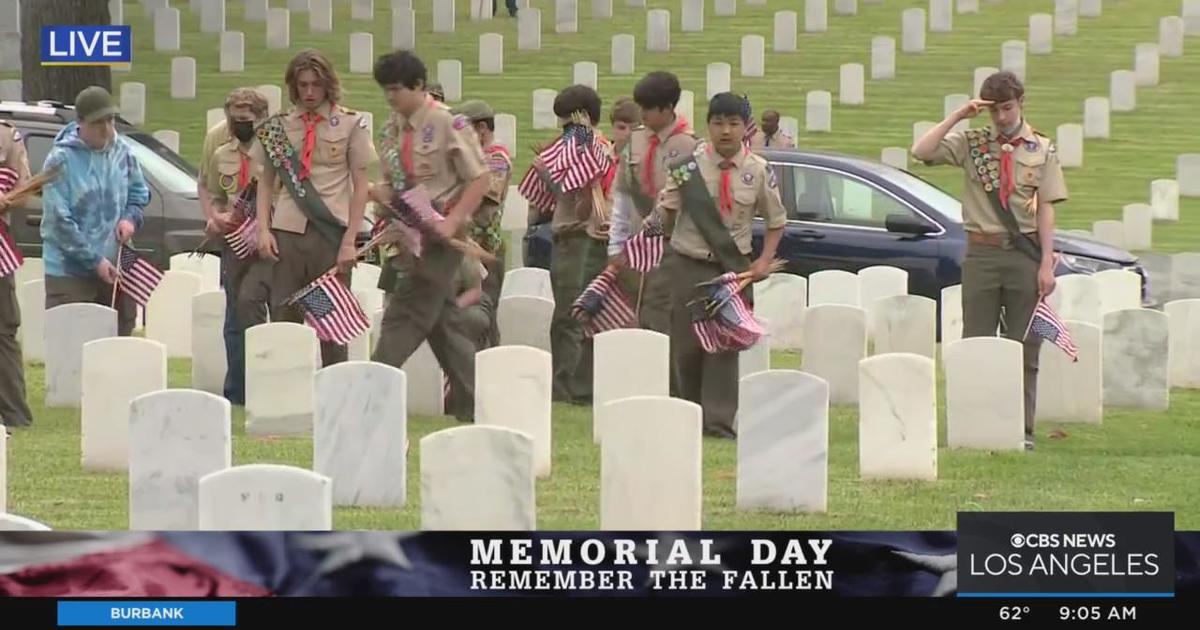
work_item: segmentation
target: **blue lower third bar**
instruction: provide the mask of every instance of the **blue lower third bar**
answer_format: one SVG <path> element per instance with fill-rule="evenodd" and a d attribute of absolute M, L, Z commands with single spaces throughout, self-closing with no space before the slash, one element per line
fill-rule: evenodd
<path fill-rule="evenodd" d="M 236 601 L 114 601 L 59 601 L 57 611 L 58 626 L 236 626 Z"/>
<path fill-rule="evenodd" d="M 1014 592 L 1004 593 L 996 592 L 964 593 L 960 592 L 956 595 L 961 598 L 1098 598 L 1116 598 L 1127 599 L 1150 598 L 1173 598 L 1176 594 L 1168 592 L 1119 592 L 1097 593 L 1061 592 Z"/>

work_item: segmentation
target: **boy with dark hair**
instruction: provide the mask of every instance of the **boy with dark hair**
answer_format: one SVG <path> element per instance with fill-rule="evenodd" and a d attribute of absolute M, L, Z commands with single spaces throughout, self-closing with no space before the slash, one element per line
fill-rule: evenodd
<path fill-rule="evenodd" d="M 706 353 L 692 329 L 693 314 L 688 302 L 696 297 L 696 286 L 729 272 L 750 272 L 755 282 L 767 276 L 787 219 L 773 170 L 763 158 L 751 152 L 743 143 L 747 123 L 743 98 L 728 92 L 715 95 L 710 101 L 708 115 L 708 138 L 680 160 L 672 160 L 669 176 L 655 208 L 662 214 L 672 239 L 662 265 L 668 279 L 671 298 L 671 348 L 673 375 L 680 397 L 702 406 L 705 434 L 734 438 L 733 422 L 738 406 L 739 352 L 733 351 Z M 756 215 L 765 219 L 767 230 L 761 254 L 751 262 L 753 220 Z M 742 292 L 747 304 L 753 303 L 752 284 Z"/>
<path fill-rule="evenodd" d="M 474 362 L 476 345 L 451 324 L 458 294 L 456 277 L 463 262 L 463 254 L 449 243 L 449 239 L 463 239 L 491 180 L 476 132 L 465 116 L 451 114 L 450 108 L 426 92 L 426 67 L 420 58 L 408 51 L 396 51 L 379 57 L 374 68 L 374 78 L 384 91 L 392 112 L 380 133 L 380 159 L 385 182 L 371 190 L 373 199 L 385 206 L 392 202 L 394 194 L 416 186 L 423 187 L 443 219 L 432 226 L 439 238 L 422 238 L 421 252 L 402 250 L 389 258 L 379 286 L 390 294 L 381 325 L 380 337 L 372 360 L 400 368 L 426 340 L 450 381 L 451 392 L 448 411 L 462 422 L 474 420 Z"/>
<path fill-rule="evenodd" d="M 1024 335 L 1038 303 L 1055 289 L 1054 230 L 1054 204 L 1065 201 L 1068 195 L 1061 167 L 1051 140 L 1031 127 L 1023 116 L 1024 86 L 1014 74 L 1005 70 L 989 76 L 981 86 L 979 98 L 965 104 L 915 142 L 910 153 L 927 165 L 947 164 L 964 168 L 963 218 L 969 242 L 962 268 L 963 337 L 994 336 L 1003 314 L 1004 336 L 1024 344 L 1024 393 L 1025 449 L 1033 450 L 1038 372 L 1041 337 Z M 955 124 L 973 118 L 987 108 L 993 124 L 985 128 L 950 131 Z"/>
<path fill-rule="evenodd" d="M 612 226 L 609 235 L 608 256 L 615 265 L 625 266 L 624 243 L 639 230 L 652 210 L 659 193 L 667 183 L 667 165 L 691 153 L 699 141 L 692 131 L 689 122 L 674 113 L 682 91 L 677 77 L 670 72 L 656 71 L 648 74 L 639 81 L 634 90 L 634 100 L 640 108 L 643 127 L 633 132 L 622 153 L 613 198 Z M 666 334 L 670 333 L 670 317 L 671 301 L 668 281 L 659 267 L 646 273 L 641 279 L 641 295 L 639 313 L 640 327 Z"/>

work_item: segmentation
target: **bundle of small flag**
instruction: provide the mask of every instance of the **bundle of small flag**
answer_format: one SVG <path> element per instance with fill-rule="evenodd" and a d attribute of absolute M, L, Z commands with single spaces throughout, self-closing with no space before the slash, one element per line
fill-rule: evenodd
<path fill-rule="evenodd" d="M 251 257 L 257 249 L 258 245 L 257 236 L 257 222 L 255 210 L 255 205 L 257 186 L 252 183 L 241 192 L 234 201 L 233 216 L 245 217 L 238 226 L 224 235 L 225 239 L 235 256 L 239 259 L 245 259 Z"/>
<path fill-rule="evenodd" d="M 288 299 L 288 304 L 298 304 L 303 311 L 306 323 L 315 330 L 319 340 L 345 346 L 370 328 L 370 321 L 349 289 L 336 275 L 336 270 L 331 270 Z"/>
<path fill-rule="evenodd" d="M 663 256 L 666 242 L 664 228 L 659 220 L 652 218 L 643 224 L 642 229 L 626 241 L 623 247 L 627 263 L 630 268 L 643 273 L 647 273 L 659 265 Z"/>
<path fill-rule="evenodd" d="M 518 188 L 521 195 L 542 214 L 553 212 L 558 196 L 579 190 L 595 182 L 605 179 L 611 172 L 615 161 L 606 143 L 599 140 L 598 133 L 590 124 L 587 113 L 577 112 L 572 115 L 572 122 L 566 125 L 562 134 L 546 148 L 534 147 L 534 151 L 544 166 L 545 172 L 541 173 L 533 166 L 527 171 Z"/>
<path fill-rule="evenodd" d="M 372 246 L 383 239 L 384 235 L 390 230 L 396 234 L 403 246 L 415 256 L 421 257 L 425 238 L 442 238 L 434 226 L 445 220 L 444 216 L 435 208 L 424 186 L 417 185 L 394 193 L 388 206 L 392 211 L 392 216 L 381 217 L 372 227 Z M 470 240 L 450 239 L 448 244 L 464 253 L 489 262 L 494 260 L 494 256 Z"/>
<path fill-rule="evenodd" d="M 1078 362 L 1078 349 L 1074 343 L 1067 327 L 1059 318 L 1043 296 L 1038 301 L 1026 331 L 1025 338 L 1032 334 L 1051 342 L 1065 352 L 1074 362 Z"/>
<path fill-rule="evenodd" d="M 0 217 L 0 278 L 6 277 L 16 271 L 23 263 L 23 256 L 9 232 L 5 221 Z M 16 185 L 20 175 L 14 170 L 6 167 L 0 167 L 0 195 L 7 195 Z"/>
<path fill-rule="evenodd" d="M 753 346 L 766 332 L 759 323 L 741 293 L 752 280 L 751 272 L 729 272 L 696 286 L 704 291 L 702 296 L 687 303 L 691 313 L 693 332 L 706 353 L 714 353 L 745 350 Z M 776 260 L 770 265 L 769 272 L 775 272 L 783 268 L 783 261 Z"/>
<path fill-rule="evenodd" d="M 607 330 L 630 327 L 636 323 L 636 314 L 617 281 L 617 268 L 609 267 L 599 274 L 584 290 L 572 305 L 571 316 L 583 323 L 585 333 L 589 338 Z"/>
<path fill-rule="evenodd" d="M 145 307 L 154 291 L 165 275 L 152 264 L 137 254 L 135 250 L 126 245 L 120 245 L 118 257 L 118 275 L 116 288 L 129 296 L 140 305 Z"/>

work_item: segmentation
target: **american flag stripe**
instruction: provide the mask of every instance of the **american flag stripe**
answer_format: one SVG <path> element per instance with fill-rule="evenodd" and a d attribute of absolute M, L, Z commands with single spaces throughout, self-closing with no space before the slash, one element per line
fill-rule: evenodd
<path fill-rule="evenodd" d="M 0 278 L 6 277 L 14 272 L 23 264 L 24 260 L 19 248 L 9 232 L 6 224 L 2 218 L 0 218 Z"/>
<path fill-rule="evenodd" d="M 649 272 L 660 264 L 665 248 L 665 239 L 662 226 L 653 221 L 645 224 L 641 231 L 628 239 L 624 246 L 627 263 L 632 269 L 644 273 Z"/>
<path fill-rule="evenodd" d="M 119 254 L 119 268 L 118 287 L 123 292 L 128 295 L 143 307 L 147 306 L 151 296 L 158 285 L 164 277 L 164 273 L 142 258 L 132 249 L 122 244 Z"/>
<path fill-rule="evenodd" d="M 585 334 L 590 337 L 605 331 L 632 326 L 636 321 L 636 314 L 617 281 L 617 269 L 609 268 L 599 274 L 584 290 L 572 305 L 571 315 L 584 324 Z"/>
<path fill-rule="evenodd" d="M 1026 332 L 1026 338 L 1031 333 L 1053 343 L 1061 349 L 1074 361 L 1078 361 L 1078 349 L 1074 343 L 1067 326 L 1063 323 L 1043 296 L 1037 303 Z"/>
<path fill-rule="evenodd" d="M 15 188 L 18 182 L 19 178 L 18 172 L 11 168 L 7 167 L 0 167 L 0 194 L 7 193 Z"/>
<path fill-rule="evenodd" d="M 315 331 L 320 341 L 346 345 L 370 328 L 370 321 L 346 285 L 333 273 L 326 273 L 307 287 L 297 302 L 305 311 L 305 320 Z"/>
<path fill-rule="evenodd" d="M 720 310 L 711 316 L 697 317 L 692 321 L 692 328 L 695 336 L 706 353 L 714 353 L 745 350 L 757 343 L 765 331 L 755 317 L 737 287 L 738 282 L 737 275 L 733 273 L 726 273 L 717 279 L 716 283 L 709 288 L 709 300 L 718 301 L 728 296 L 728 300 Z"/>
<path fill-rule="evenodd" d="M 225 239 L 233 252 L 238 259 L 245 259 L 250 257 L 257 248 L 257 221 L 255 216 L 249 216 L 236 228 L 225 235 Z"/>

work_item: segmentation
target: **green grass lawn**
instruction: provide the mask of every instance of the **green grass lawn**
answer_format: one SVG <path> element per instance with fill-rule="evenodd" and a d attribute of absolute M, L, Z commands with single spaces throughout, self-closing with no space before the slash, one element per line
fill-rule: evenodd
<path fill-rule="evenodd" d="M 939 449 L 939 479 L 934 482 L 861 481 L 858 477 L 857 409 L 835 406 L 830 412 L 829 511 L 821 516 L 736 510 L 736 444 L 705 437 L 703 467 L 704 525 L 705 529 L 954 529 L 956 511 L 1052 510 L 1173 511 L 1180 530 L 1200 527 L 1200 490 L 1191 473 L 1200 468 L 1200 392 L 1175 390 L 1168 413 L 1154 413 L 1108 410 L 1101 426 L 1047 424 L 1038 427 L 1039 445 L 1035 452 L 1000 453 Z M 84 473 L 80 467 L 79 411 L 42 408 L 44 381 L 42 366 L 30 366 L 27 376 L 37 425 L 17 432 L 9 443 L 9 511 L 37 519 L 59 529 L 122 529 L 128 527 L 128 483 L 126 474 Z M 553 420 L 553 474 L 537 483 L 538 529 L 595 529 L 599 527 L 599 448 L 593 444 L 590 409 L 555 404 Z M 420 528 L 419 439 L 433 431 L 459 425 L 448 417 L 414 417 L 409 419 L 408 504 L 404 509 L 335 508 L 334 528 L 403 530 Z M 244 435 L 242 410 L 235 407 L 233 464 L 276 463 L 312 468 L 312 440 L 307 438 L 255 438 Z M 191 370 L 187 361 L 171 361 L 170 386 L 189 387 Z M 799 368 L 798 354 L 774 353 L 772 368 Z M 1046 435 L 1061 428 L 1067 437 L 1052 440 Z M 945 445 L 945 419 L 942 415 L 939 443 Z"/>

